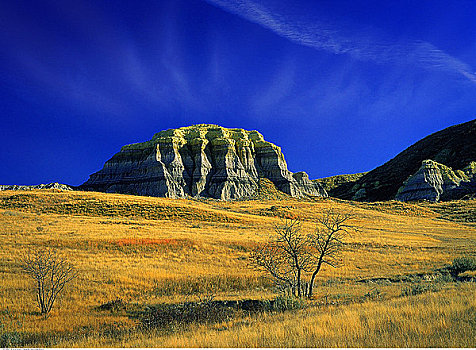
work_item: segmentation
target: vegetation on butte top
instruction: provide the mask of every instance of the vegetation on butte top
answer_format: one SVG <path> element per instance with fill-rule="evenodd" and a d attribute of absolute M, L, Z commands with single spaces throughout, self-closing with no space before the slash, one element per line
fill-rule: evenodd
<path fill-rule="evenodd" d="M 165 130 L 159 132 L 153 135 L 152 140 L 139 143 L 135 143 L 123 146 L 123 150 L 137 149 L 141 149 L 153 146 L 155 144 L 163 142 L 173 142 L 179 144 L 184 144 L 188 142 L 210 142 L 215 145 L 230 143 L 246 144 L 253 143 L 254 147 L 262 147 L 266 145 L 280 150 L 281 149 L 277 146 L 265 141 L 263 135 L 257 131 L 249 131 L 239 128 L 226 128 L 218 125 L 210 124 L 198 124 L 190 126 Z"/>

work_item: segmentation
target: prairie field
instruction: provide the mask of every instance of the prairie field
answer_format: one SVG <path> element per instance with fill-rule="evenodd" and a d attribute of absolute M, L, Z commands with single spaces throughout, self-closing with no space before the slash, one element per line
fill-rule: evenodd
<path fill-rule="evenodd" d="M 450 202 L 438 204 L 389 202 L 363 203 L 329 199 L 296 199 L 233 201 L 171 199 L 77 191 L 37 190 L 35 191 L 0 191 L 0 346 L 57 347 L 476 347 L 476 282 L 471 272 L 456 280 L 439 272 L 456 258 L 476 255 L 476 200 Z M 281 217 L 291 215 L 300 218 L 304 231 L 313 231 L 321 214 L 331 208 L 336 212 L 353 215 L 349 223 L 356 229 L 345 240 L 341 266 L 324 268 L 318 275 L 313 300 L 291 301 L 279 295 L 267 275 L 250 267 L 249 256 L 252 249 L 269 238 Z M 21 268 L 22 259 L 30 250 L 52 248 L 75 266 L 78 276 L 69 283 L 56 302 L 48 318 L 40 316 L 36 303 L 34 282 Z M 212 301 L 241 301 L 260 301 L 255 309 L 202 309 Z M 175 315 L 167 305 L 186 305 L 195 313 L 190 318 L 160 320 L 160 315 Z M 269 309 L 269 300 L 284 306 Z"/>

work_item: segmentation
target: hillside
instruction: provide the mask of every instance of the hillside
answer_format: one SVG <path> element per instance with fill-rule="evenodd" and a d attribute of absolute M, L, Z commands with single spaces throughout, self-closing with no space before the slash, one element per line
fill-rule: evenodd
<path fill-rule="evenodd" d="M 313 182 L 317 182 L 325 189 L 329 196 L 339 198 L 341 193 L 350 190 L 356 182 L 358 180 L 368 172 L 362 172 L 364 173 L 347 174 L 337 175 L 329 177 L 312 180 Z"/>
<path fill-rule="evenodd" d="M 450 127 L 430 135 L 411 146 L 386 163 L 369 172 L 356 181 L 351 188 L 345 183 L 332 190 L 337 198 L 367 201 L 381 201 L 394 199 L 399 189 L 410 176 L 415 174 L 420 168 L 424 160 L 432 160 L 451 168 L 455 171 L 460 170 L 470 165 L 471 161 L 476 161 L 476 119 L 468 122 Z"/>
<path fill-rule="evenodd" d="M 166 335 L 168 345 L 182 332 L 181 328 L 171 333 L 142 333 L 135 315 L 158 303 L 176 303 L 201 298 L 211 293 L 218 300 L 267 300 L 275 295 L 271 281 L 248 265 L 248 254 L 255 245 L 267 239 L 280 217 L 292 215 L 300 218 L 306 231 L 314 230 L 321 213 L 329 209 L 354 215 L 351 225 L 359 229 L 346 239 L 342 265 L 336 269 L 326 268 L 318 276 L 315 299 L 316 305 L 332 303 L 341 309 L 369 300 L 383 307 L 399 296 L 405 284 L 446 265 L 455 257 L 476 253 L 476 228 L 474 224 L 476 205 L 475 200 L 420 205 L 397 202 L 362 203 L 328 199 L 300 200 L 282 195 L 281 200 L 264 200 L 280 194 L 268 183 L 263 184 L 260 200 L 226 202 L 209 199 L 173 199 L 74 191 L 42 190 L 0 192 L 0 236 L 3 242 L 0 257 L 0 312 L 10 314 L 6 329 L 20 332 L 21 344 L 40 346 L 151 346 L 159 344 Z M 80 273 L 47 321 L 43 322 L 36 313 L 32 285 L 20 268 L 19 258 L 33 248 L 53 248 L 72 261 Z M 225 326 L 240 331 L 233 324 L 253 320 L 255 316 L 237 316 Z M 99 306 L 119 303 L 119 308 L 104 312 Z M 451 293 L 461 293 L 442 283 L 441 288 Z M 214 332 L 212 323 L 199 332 Z M 320 308 L 311 308 L 312 314 L 321 315 Z M 372 301 L 376 286 L 380 296 Z M 19 329 L 16 321 L 22 321 Z"/>

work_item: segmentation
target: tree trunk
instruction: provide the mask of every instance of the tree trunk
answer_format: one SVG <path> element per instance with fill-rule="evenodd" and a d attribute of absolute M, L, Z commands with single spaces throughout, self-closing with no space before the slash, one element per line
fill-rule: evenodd
<path fill-rule="evenodd" d="M 312 297 L 313 291 L 313 286 L 315 278 L 320 270 L 321 264 L 320 262 L 318 266 L 316 269 L 313 273 L 310 280 L 309 285 L 308 293 L 307 297 L 310 298 Z"/>
<path fill-rule="evenodd" d="M 299 268 L 297 270 L 297 297 L 301 297 L 301 272 Z"/>

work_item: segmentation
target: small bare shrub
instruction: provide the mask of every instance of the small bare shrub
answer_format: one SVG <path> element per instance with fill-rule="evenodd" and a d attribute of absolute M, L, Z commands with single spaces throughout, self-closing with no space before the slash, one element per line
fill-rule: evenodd
<path fill-rule="evenodd" d="M 48 249 L 39 249 L 29 253 L 21 260 L 22 264 L 22 269 L 34 280 L 36 287 L 36 300 L 41 314 L 46 318 L 52 308 L 54 303 L 58 296 L 64 289 L 65 285 L 76 277 L 77 273 L 74 267 L 67 261 L 63 258 L 58 256 L 55 250 Z"/>

